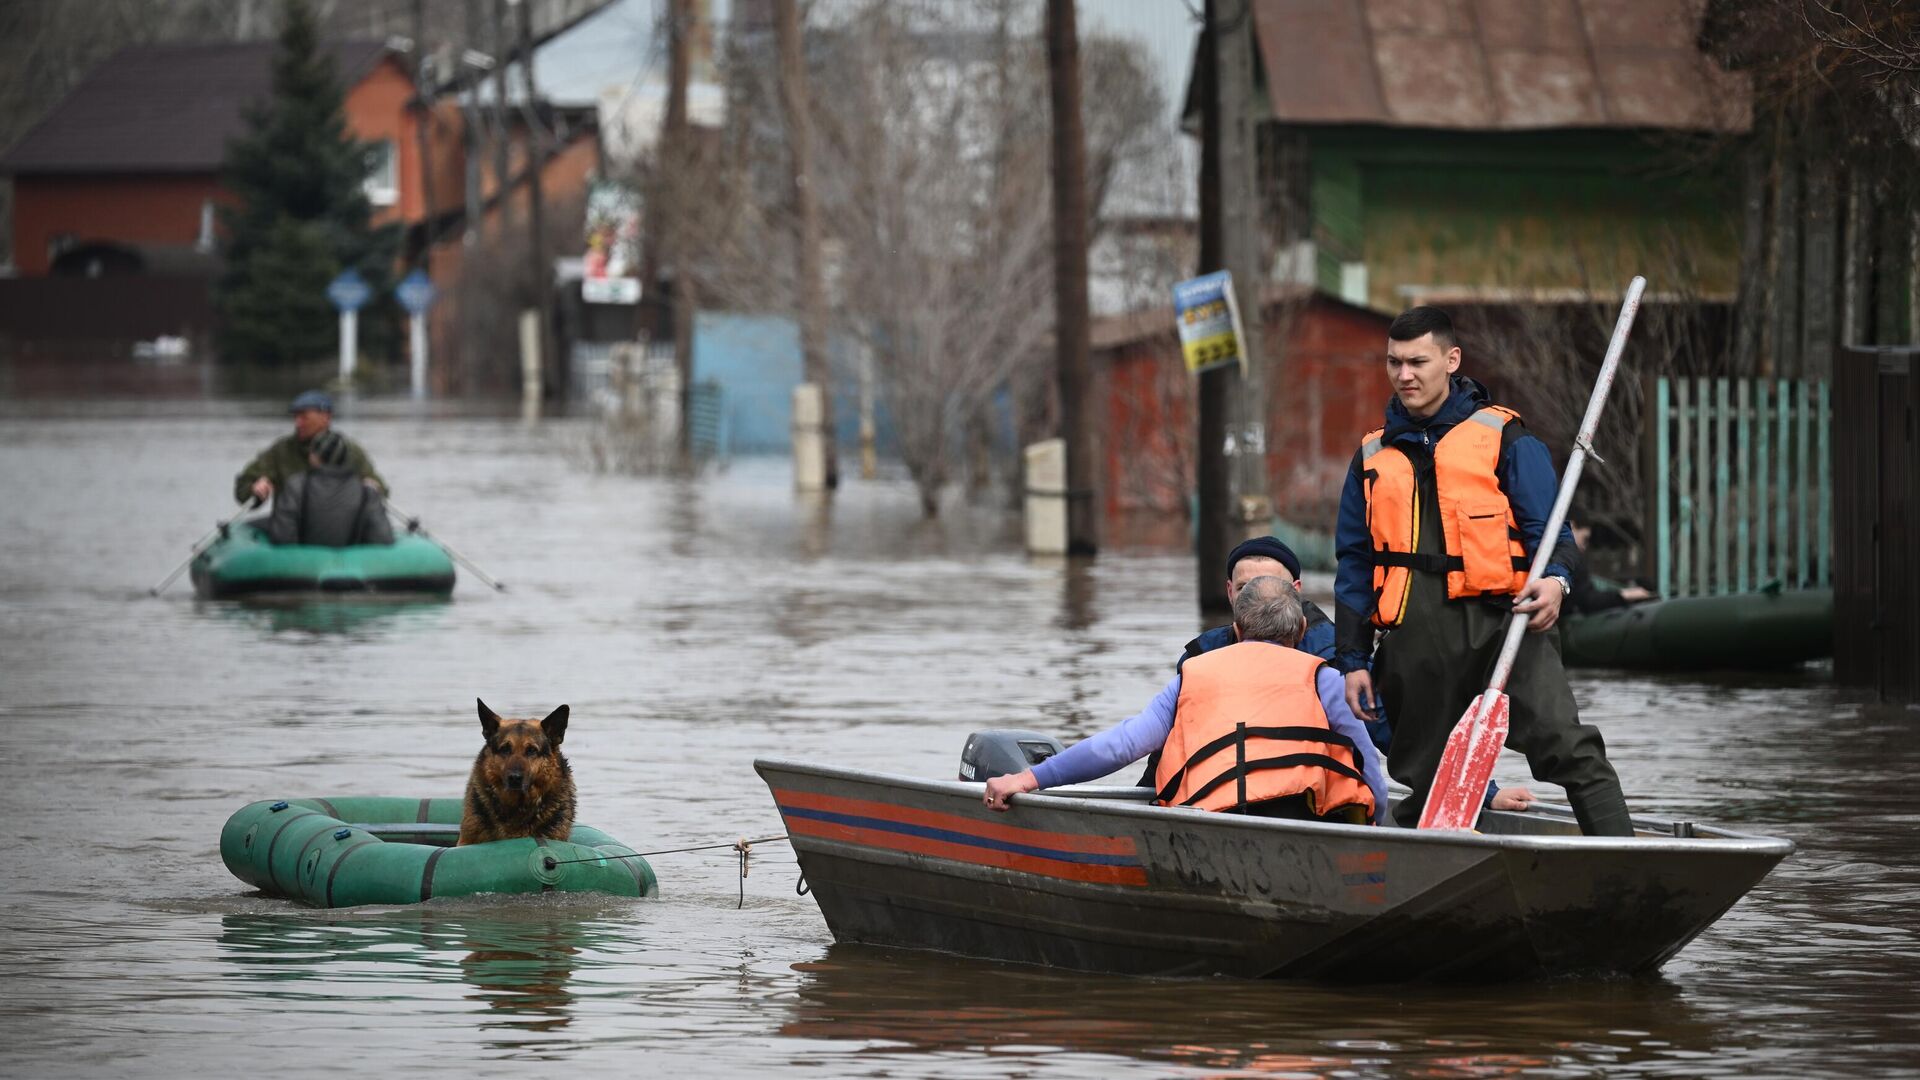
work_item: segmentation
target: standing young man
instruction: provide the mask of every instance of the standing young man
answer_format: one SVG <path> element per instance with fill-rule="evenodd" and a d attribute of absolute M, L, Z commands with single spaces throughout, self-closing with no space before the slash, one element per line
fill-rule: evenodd
<path fill-rule="evenodd" d="M 1388 329 L 1387 372 L 1394 394 L 1386 409 L 1386 427 L 1366 435 L 1345 480 L 1337 526 L 1336 667 L 1345 672 L 1348 705 L 1363 719 L 1373 719 L 1376 701 L 1394 718 L 1388 773 L 1414 790 L 1395 810 L 1401 825 L 1417 823 L 1451 729 L 1486 683 L 1503 641 L 1509 611 L 1529 618 L 1529 628 L 1506 686 L 1511 710 L 1508 746 L 1526 755 L 1535 779 L 1562 785 L 1585 834 L 1632 835 L 1623 795 L 1598 729 L 1581 723 L 1554 640 L 1543 633 L 1555 625 L 1580 557 L 1569 529 L 1542 537 L 1559 484 L 1546 446 L 1525 430 L 1517 412 L 1491 404 L 1482 385 L 1457 373 L 1462 357 L 1449 316 L 1424 305 L 1401 314 Z M 1543 542 L 1554 552 L 1545 578 L 1524 584 L 1533 552 Z M 1386 631 L 1372 675 L 1367 668 L 1377 631 Z"/>

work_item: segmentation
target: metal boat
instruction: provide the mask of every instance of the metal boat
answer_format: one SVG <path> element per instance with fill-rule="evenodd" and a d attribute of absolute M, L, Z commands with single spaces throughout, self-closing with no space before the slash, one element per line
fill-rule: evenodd
<path fill-rule="evenodd" d="M 924 949 L 1087 971 L 1154 975 L 1270 977 L 1347 981 L 1497 980 L 1584 973 L 1634 974 L 1654 971 L 1731 907 L 1793 849 L 1792 842 L 1676 821 L 1636 818 L 1633 838 L 1584 838 L 1569 811 L 1550 807 L 1482 814 L 1477 833 L 1456 833 L 1291 821 L 1150 805 L 1146 788 L 1081 786 L 1017 796 L 1004 814 L 984 808 L 980 783 L 930 780 L 766 758 L 754 765 L 772 790 L 805 879 L 837 941 Z"/>

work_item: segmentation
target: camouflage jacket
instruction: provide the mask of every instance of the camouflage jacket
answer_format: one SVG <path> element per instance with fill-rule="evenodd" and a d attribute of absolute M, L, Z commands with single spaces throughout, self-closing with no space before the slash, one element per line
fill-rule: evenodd
<path fill-rule="evenodd" d="M 265 477 L 278 488 L 284 485 L 287 477 L 309 470 L 308 444 L 289 434 L 278 439 L 253 459 L 236 477 L 233 491 L 237 502 L 245 502 L 250 496 L 251 488 L 257 479 Z M 348 456 L 345 466 L 361 477 L 375 481 L 385 493 L 388 489 L 386 481 L 378 474 L 364 450 L 355 442 L 342 436 L 346 441 Z"/>

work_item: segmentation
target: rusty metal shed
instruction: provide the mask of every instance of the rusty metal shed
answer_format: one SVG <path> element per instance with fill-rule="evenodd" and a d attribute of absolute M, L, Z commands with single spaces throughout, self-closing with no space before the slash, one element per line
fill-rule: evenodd
<path fill-rule="evenodd" d="M 1740 132 L 1752 123 L 1746 80 L 1717 68 L 1696 46 L 1702 8 L 1698 0 L 1254 0 L 1253 12 L 1272 120 L 1288 124 L 1375 124 L 1399 127 L 1497 131 L 1579 128 L 1623 128 Z"/>

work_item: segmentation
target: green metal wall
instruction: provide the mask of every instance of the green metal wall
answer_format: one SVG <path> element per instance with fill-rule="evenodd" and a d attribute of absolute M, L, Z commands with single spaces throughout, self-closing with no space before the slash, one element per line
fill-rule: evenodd
<path fill-rule="evenodd" d="M 1406 307 L 1405 286 L 1492 289 L 1579 289 L 1611 294 L 1635 273 L 1646 273 L 1654 290 L 1725 299 L 1733 296 L 1738 277 L 1737 190 L 1723 170 L 1707 167 L 1706 147 L 1618 132 L 1464 133 L 1370 128 L 1327 128 L 1308 131 L 1312 215 L 1320 286 L 1339 296 L 1342 264 L 1363 260 L 1367 268 L 1365 303 L 1384 312 Z"/>

